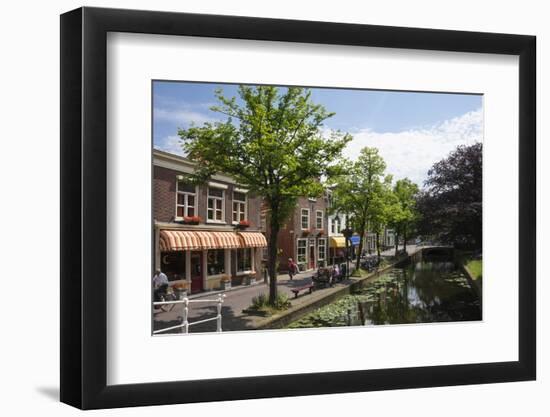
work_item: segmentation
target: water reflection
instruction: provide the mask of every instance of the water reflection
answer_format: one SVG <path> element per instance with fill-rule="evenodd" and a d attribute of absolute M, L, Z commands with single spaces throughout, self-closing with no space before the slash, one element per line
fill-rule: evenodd
<path fill-rule="evenodd" d="M 339 326 L 367 324 L 371 325 L 463 321 L 481 320 L 481 310 L 479 301 L 462 272 L 455 267 L 454 263 L 438 260 L 410 263 L 390 270 L 371 283 L 361 288 L 357 291 L 313 312 L 290 326 L 299 328 Z"/>

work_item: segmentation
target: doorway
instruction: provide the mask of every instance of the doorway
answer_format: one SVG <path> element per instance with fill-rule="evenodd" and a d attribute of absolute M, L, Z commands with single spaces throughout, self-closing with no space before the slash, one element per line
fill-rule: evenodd
<path fill-rule="evenodd" d="M 309 269 L 314 269 L 315 267 L 315 246 L 310 246 L 309 266 Z"/>
<path fill-rule="evenodd" d="M 191 252 L 191 259 L 190 263 L 191 275 L 191 292 L 192 294 L 203 291 L 202 261 L 202 252 Z"/>

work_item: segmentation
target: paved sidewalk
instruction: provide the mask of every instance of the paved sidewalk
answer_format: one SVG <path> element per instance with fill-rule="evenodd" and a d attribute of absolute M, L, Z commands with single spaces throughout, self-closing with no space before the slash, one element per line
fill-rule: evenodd
<path fill-rule="evenodd" d="M 264 282 L 226 292 L 226 297 L 222 306 L 222 326 L 224 330 L 245 330 L 254 329 L 253 323 L 258 317 L 243 314 L 242 310 L 250 306 L 253 298 L 263 293 L 267 296 L 269 292 L 268 285 Z M 217 305 L 216 300 L 218 296 L 217 292 L 212 292 L 193 298 L 202 300 L 207 299 L 213 299 L 212 304 L 202 303 L 190 303 L 188 320 L 191 322 L 216 316 L 217 312 Z M 279 293 L 287 294 L 291 299 L 294 295 L 290 290 L 310 283 L 314 270 L 296 275 L 293 280 L 289 280 L 288 275 L 282 274 L 278 276 L 277 284 Z M 154 330 L 181 324 L 183 312 L 183 305 L 175 305 L 171 311 L 165 312 L 157 309 L 154 315 Z M 190 332 L 211 332 L 216 330 L 216 321 L 206 323 L 190 327 Z"/>
<path fill-rule="evenodd" d="M 269 295 L 269 289 L 266 283 L 261 282 L 257 284 L 238 288 L 225 292 L 226 297 L 222 306 L 222 327 L 224 331 L 252 330 L 256 328 L 258 317 L 245 314 L 241 311 L 251 306 L 252 298 L 262 294 Z M 216 316 L 217 312 L 217 305 L 216 301 L 219 292 L 208 292 L 192 298 L 196 300 L 213 299 L 212 303 L 190 303 L 188 321 L 192 322 Z M 293 301 L 294 294 L 290 290 L 311 283 L 311 277 L 316 271 L 310 271 L 297 274 L 292 281 L 287 274 L 280 274 L 277 281 L 279 293 L 287 294 L 293 304 L 306 301 L 308 294 Z M 165 312 L 159 309 L 154 314 L 154 329 L 156 330 L 181 324 L 183 313 L 183 304 L 173 306 L 171 311 Z M 216 320 L 190 327 L 190 332 L 194 333 L 201 332 L 216 332 Z M 382 256 L 393 256 L 395 251 L 394 248 L 382 252 Z M 415 245 L 411 245 L 406 247 L 409 254 L 413 253 L 418 249 Z M 335 286 L 345 286 L 350 282 L 343 282 Z M 181 329 L 177 329 L 173 332 L 179 333 Z M 353 270 L 353 261 L 349 263 Z"/>

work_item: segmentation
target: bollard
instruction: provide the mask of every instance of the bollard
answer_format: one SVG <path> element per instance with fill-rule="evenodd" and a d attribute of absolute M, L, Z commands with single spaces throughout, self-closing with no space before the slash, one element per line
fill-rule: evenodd
<path fill-rule="evenodd" d="M 217 332 L 222 332 L 222 305 L 223 301 L 226 296 L 225 294 L 220 294 L 219 296 L 218 294 L 217 311 Z"/>
<path fill-rule="evenodd" d="M 183 300 L 184 302 L 183 307 L 184 305 L 183 314 L 183 318 L 184 332 L 186 335 L 189 331 L 188 312 L 188 308 L 189 300 L 186 296 Z"/>

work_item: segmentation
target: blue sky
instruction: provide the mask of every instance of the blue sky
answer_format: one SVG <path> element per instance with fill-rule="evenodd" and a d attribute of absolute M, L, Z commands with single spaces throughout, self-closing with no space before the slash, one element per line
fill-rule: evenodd
<path fill-rule="evenodd" d="M 482 95 L 361 90 L 312 88 L 312 101 L 322 104 L 330 111 L 337 113 L 325 122 L 324 129 L 338 129 L 352 134 L 354 138 L 344 153 L 352 160 L 363 146 L 376 146 L 388 164 L 387 170 L 397 178 L 407 177 L 421 185 L 431 165 L 447 155 L 452 149 L 461 144 L 470 144 L 482 140 Z M 181 153 L 177 133 L 178 127 L 185 128 L 192 122 L 199 125 L 205 122 L 225 118 L 208 108 L 216 103 L 214 89 L 222 87 L 226 96 L 235 96 L 237 91 L 237 85 L 223 84 L 154 81 L 153 89 L 153 138 L 155 148 L 175 153 Z"/>

